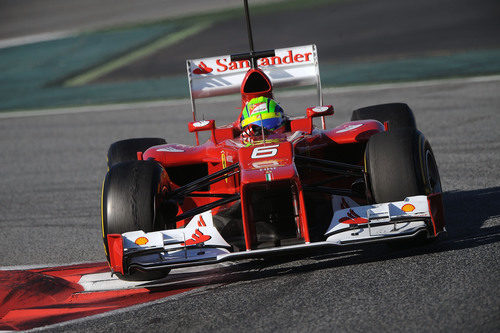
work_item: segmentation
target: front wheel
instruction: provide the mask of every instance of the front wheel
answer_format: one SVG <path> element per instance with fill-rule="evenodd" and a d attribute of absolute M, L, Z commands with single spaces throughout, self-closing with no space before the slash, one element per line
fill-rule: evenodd
<path fill-rule="evenodd" d="M 154 161 L 133 161 L 120 163 L 111 167 L 104 180 L 102 192 L 102 234 L 107 258 L 109 262 L 109 250 L 107 239 L 107 234 L 121 234 L 127 232 L 141 230 L 147 232 L 165 229 L 164 217 L 165 212 L 161 209 L 164 205 L 162 192 L 168 178 L 165 170 L 160 164 Z M 140 271 L 128 272 L 124 275 L 118 274 L 121 279 L 130 280 L 151 280 L 161 278 L 168 274 L 168 270 L 147 272 Z"/>
<path fill-rule="evenodd" d="M 430 145 L 421 132 L 415 129 L 405 128 L 406 129 L 393 130 L 379 133 L 371 137 L 367 145 L 365 153 L 365 167 L 368 174 L 372 198 L 377 203 L 399 201 L 409 196 L 420 195 L 428 195 L 432 193 L 438 193 L 442 191 L 440 178 L 437 165 Z"/>

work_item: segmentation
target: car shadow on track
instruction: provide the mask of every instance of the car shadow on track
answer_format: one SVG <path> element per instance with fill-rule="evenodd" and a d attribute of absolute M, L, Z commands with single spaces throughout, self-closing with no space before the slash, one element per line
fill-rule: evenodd
<path fill-rule="evenodd" d="M 482 235 L 493 235 L 498 233 L 500 214 L 500 187 L 489 188 L 469 191 L 453 191 L 444 193 L 443 202 L 445 209 L 447 227 L 449 239 L 464 239 L 471 237 Z M 496 218 L 496 226 L 489 226 L 490 221 L 492 225 Z"/>
<path fill-rule="evenodd" d="M 162 291 L 174 289 L 225 284 L 244 281 L 256 280 L 290 274 L 297 274 L 336 267 L 348 266 L 407 257 L 472 248 L 494 243 L 500 242 L 500 187 L 491 188 L 468 191 L 451 191 L 443 194 L 448 235 L 430 244 L 408 247 L 399 247 L 395 249 L 384 244 L 375 244 L 360 246 L 343 247 L 339 249 L 315 251 L 295 256 L 291 261 L 289 256 L 269 259 L 251 260 L 231 265 L 223 265 L 197 272 L 190 272 L 173 274 L 165 279 L 144 284 L 143 287 L 148 288 L 152 291 Z"/>

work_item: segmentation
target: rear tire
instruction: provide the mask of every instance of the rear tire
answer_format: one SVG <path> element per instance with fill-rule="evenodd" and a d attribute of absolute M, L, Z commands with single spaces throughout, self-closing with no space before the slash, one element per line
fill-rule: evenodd
<path fill-rule="evenodd" d="M 159 163 L 152 161 L 133 161 L 116 164 L 110 168 L 103 183 L 102 198 L 102 224 L 103 240 L 108 261 L 109 262 L 107 236 L 109 234 L 120 234 L 131 231 L 141 230 L 147 233 L 156 230 L 162 230 L 165 226 L 161 210 L 163 196 L 162 191 L 163 184 L 168 178 L 164 169 Z M 121 279 L 130 280 L 150 280 L 162 278 L 168 274 L 169 270 L 145 272 L 140 271 L 128 272 L 124 275 L 118 274 Z"/>
<path fill-rule="evenodd" d="M 426 195 L 441 192 L 441 184 L 437 165 L 430 145 L 421 132 L 415 129 L 407 129 L 392 130 L 376 134 L 369 139 L 366 150 L 365 166 L 369 176 L 370 187 L 373 200 L 377 203 L 396 201 L 400 201 L 409 196 L 418 195 Z"/>
<path fill-rule="evenodd" d="M 129 139 L 118 141 L 114 143 L 109 147 L 107 155 L 108 161 L 108 168 L 110 168 L 114 165 L 122 162 L 133 161 L 137 161 L 137 152 L 142 152 L 142 153 L 152 146 L 166 144 L 166 140 L 162 138 L 132 138 L 134 139 Z"/>
<path fill-rule="evenodd" d="M 374 119 L 380 121 L 381 123 L 388 122 L 390 130 L 395 129 L 407 128 L 416 129 L 416 123 L 414 115 L 412 111 L 408 105 L 404 103 L 390 103 L 386 104 L 382 104 L 370 106 L 358 109 L 352 112 L 351 121 Z"/>

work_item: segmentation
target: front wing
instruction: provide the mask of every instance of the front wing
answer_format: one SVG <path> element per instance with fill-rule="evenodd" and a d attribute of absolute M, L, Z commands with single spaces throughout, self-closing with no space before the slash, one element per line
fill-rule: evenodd
<path fill-rule="evenodd" d="M 145 271 L 166 268 L 174 268 L 217 263 L 223 261 L 265 257 L 280 254 L 324 247 L 330 247 L 417 237 L 423 234 L 432 239 L 445 230 L 441 194 L 409 197 L 403 201 L 361 206 L 349 198 L 340 196 L 332 196 L 332 202 L 335 213 L 325 235 L 326 241 L 237 252 L 232 252 L 232 247 L 222 237 L 214 226 L 211 211 L 204 212 L 193 217 L 188 225 L 184 228 L 145 233 L 141 231 L 128 232 L 120 235 L 116 234 L 108 234 L 110 265 L 113 271 L 125 274 L 135 269 Z"/>

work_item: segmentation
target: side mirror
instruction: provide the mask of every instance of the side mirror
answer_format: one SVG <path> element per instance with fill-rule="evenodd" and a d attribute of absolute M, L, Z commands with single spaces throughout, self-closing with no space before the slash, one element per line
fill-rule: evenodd
<path fill-rule="evenodd" d="M 308 118 L 311 118 L 320 117 L 332 115 L 334 114 L 334 110 L 332 105 L 327 105 L 323 106 L 319 106 L 309 107 L 306 110 L 306 114 Z"/>
<path fill-rule="evenodd" d="M 190 122 L 188 125 L 189 132 L 198 132 L 203 131 L 214 130 L 215 128 L 215 120 L 202 120 L 198 121 Z"/>

